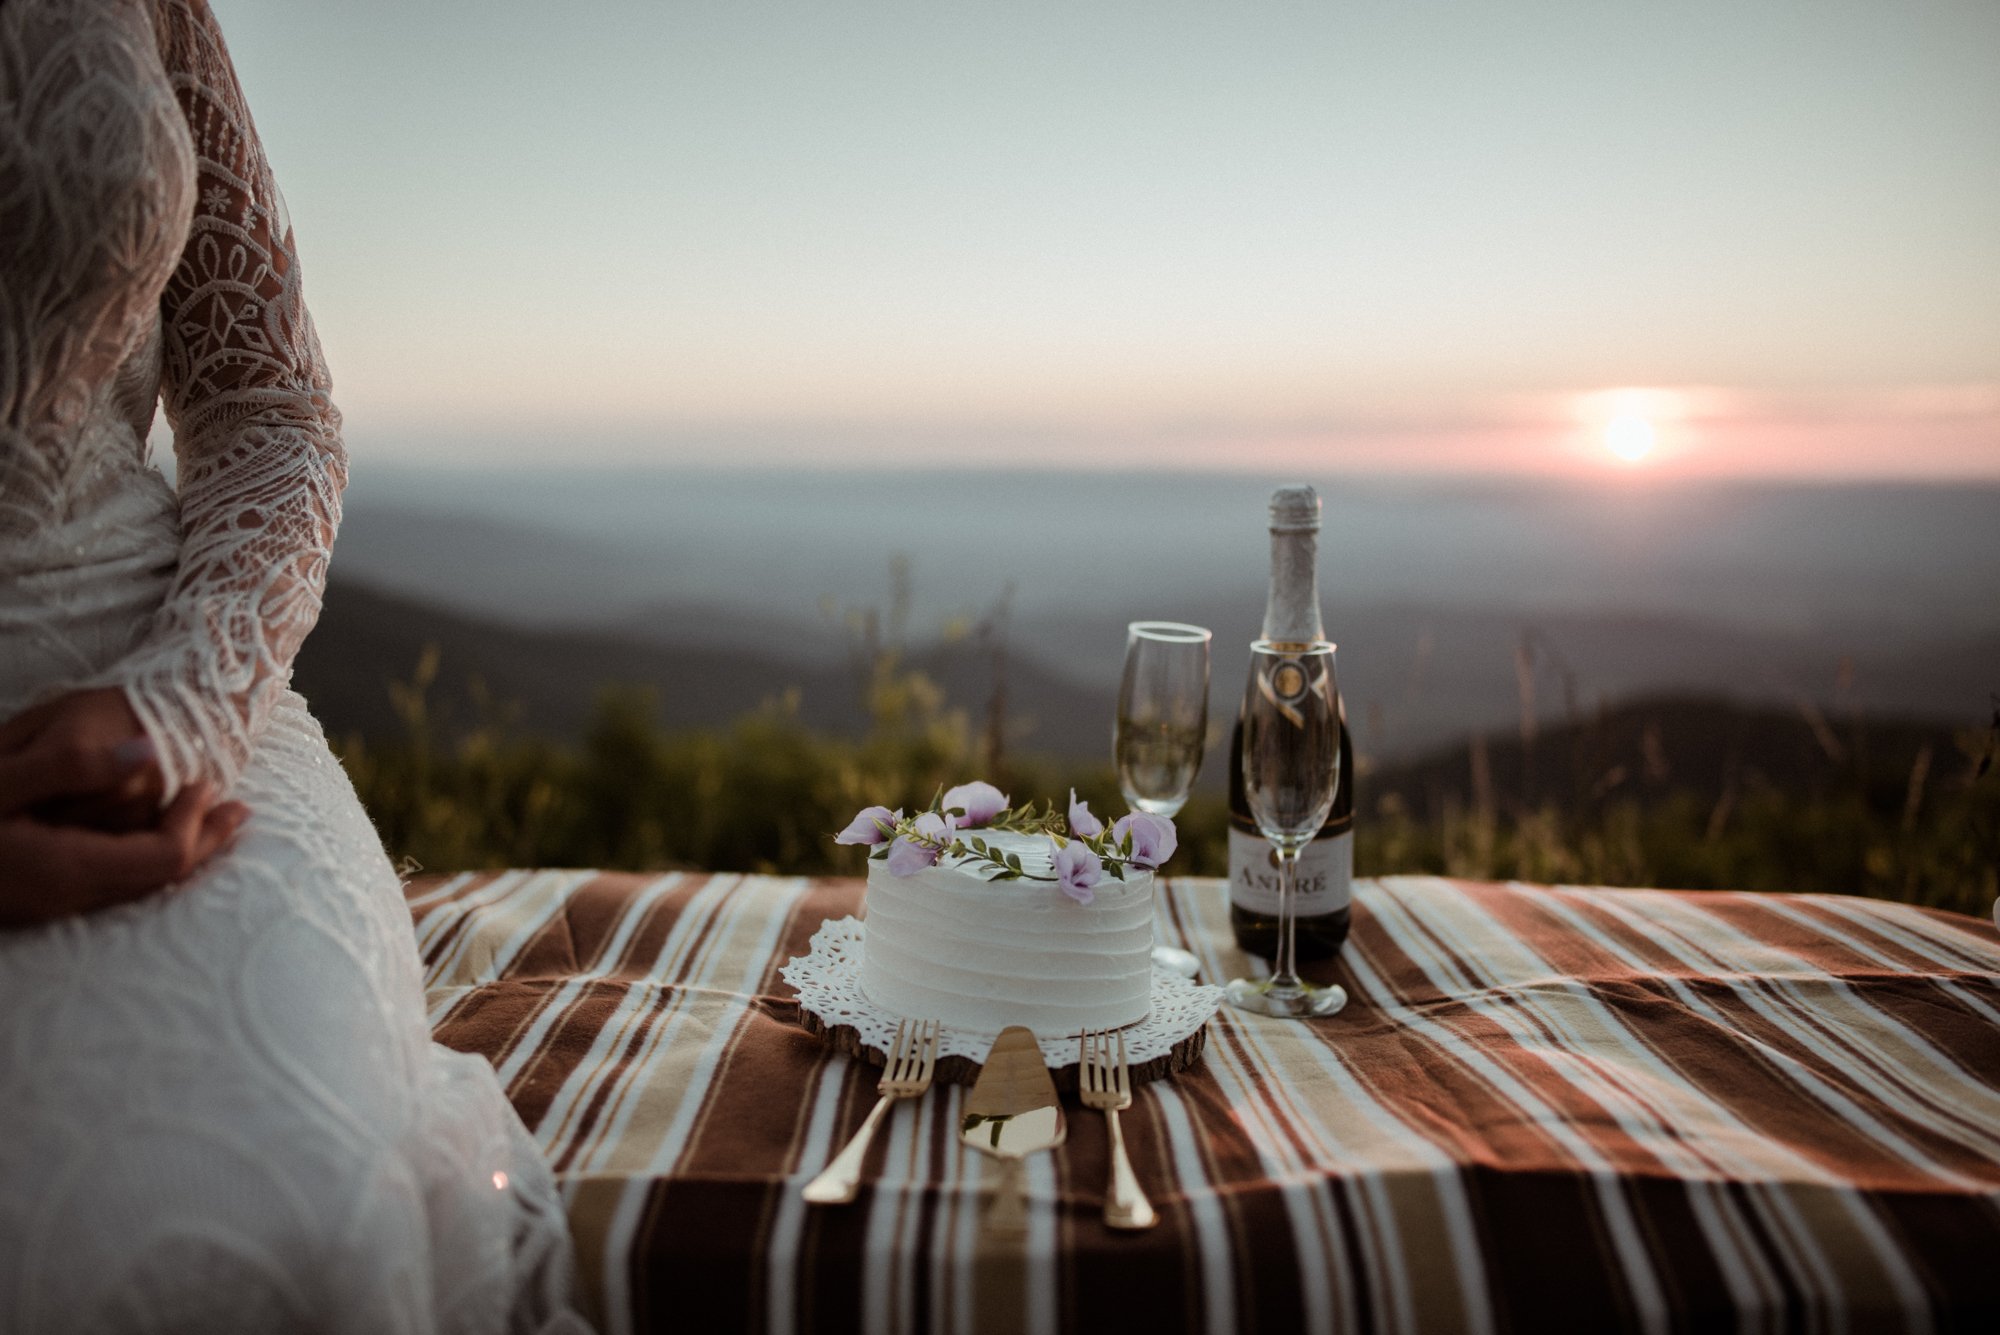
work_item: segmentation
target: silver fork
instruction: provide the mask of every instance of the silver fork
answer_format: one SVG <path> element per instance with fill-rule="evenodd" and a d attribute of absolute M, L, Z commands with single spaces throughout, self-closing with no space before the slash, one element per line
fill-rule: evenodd
<path fill-rule="evenodd" d="M 1086 1030 L 1082 1032 L 1079 1083 L 1083 1105 L 1105 1112 L 1112 1152 L 1112 1164 L 1104 1208 L 1105 1221 L 1109 1227 L 1134 1230 L 1152 1227 L 1159 1220 L 1132 1171 L 1123 1141 L 1118 1112 L 1131 1105 L 1130 1079 L 1122 1032 L 1118 1034 L 1115 1064 L 1111 1057 L 1109 1032 Z"/>
<path fill-rule="evenodd" d="M 921 1096 L 931 1084 L 940 1029 L 937 1019 L 913 1024 L 907 1019 L 901 1021 L 878 1088 L 881 1098 L 841 1153 L 803 1190 L 806 1201 L 817 1204 L 849 1203 L 856 1196 L 864 1160 L 873 1136 L 888 1109 L 897 1098 Z"/>

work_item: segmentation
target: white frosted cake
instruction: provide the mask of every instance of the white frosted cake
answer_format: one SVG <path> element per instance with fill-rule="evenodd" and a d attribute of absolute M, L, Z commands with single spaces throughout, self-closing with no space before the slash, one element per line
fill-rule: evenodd
<path fill-rule="evenodd" d="M 949 1027 L 990 1034 L 1017 1023 L 1046 1038 L 1075 1034 L 1085 1028 L 1116 1028 L 1139 1022 L 1148 1014 L 1152 989 L 1153 873 L 1133 866 L 1096 882 L 1090 903 L 1078 903 L 1046 879 L 991 880 L 992 867 L 975 859 L 947 854 L 938 864 L 898 877 L 879 859 L 869 863 L 860 987 L 875 1004 L 905 1017 L 936 1018 Z M 979 829 L 989 846 L 1018 856 L 1029 877 L 1053 875 L 1049 838 Z"/>

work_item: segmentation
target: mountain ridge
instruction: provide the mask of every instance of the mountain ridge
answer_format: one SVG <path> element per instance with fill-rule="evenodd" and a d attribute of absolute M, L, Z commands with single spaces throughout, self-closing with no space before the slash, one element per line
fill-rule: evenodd
<path fill-rule="evenodd" d="M 668 629 L 699 621 L 701 610 L 653 609 L 651 635 L 629 626 L 547 628 L 509 624 L 342 577 L 331 582 L 319 625 L 299 656 L 294 681 L 331 733 L 388 741 L 406 732 L 390 684 L 411 682 L 428 649 L 435 646 L 440 666 L 429 690 L 429 716 L 448 733 L 503 715 L 520 731 L 566 741 L 581 735 L 602 686 L 629 685 L 652 691 L 660 726 L 675 730 L 720 727 L 751 710 L 789 698 L 802 723 L 849 736 L 865 729 L 864 673 L 836 632 L 828 630 L 825 649 L 808 656 L 703 640 Z M 1817 684 L 1792 682 L 1752 690 L 1726 689 L 1727 677 L 1683 685 L 1643 682 L 1613 691 L 1600 683 L 1565 692 L 1562 673 L 1577 671 L 1547 633 L 1526 636 L 1495 612 L 1479 628 L 1434 636 L 1427 656 L 1452 668 L 1449 674 L 1403 659 L 1363 633 L 1342 663 L 1342 684 L 1359 747 L 1377 764 L 1413 762 L 1437 752 L 1463 753 L 1468 737 L 1519 728 L 1523 699 L 1513 660 L 1524 641 L 1538 729 L 1546 731 L 1636 699 L 1695 697 L 1724 706 L 1803 717 L 1802 706 L 1846 716 L 1859 712 L 1960 726 L 1978 722 L 2000 677 L 2000 635 L 1968 637 L 1949 653 L 1862 664 L 1855 679 L 1929 670 L 1939 678 L 1932 700 L 1959 699 L 1957 707 L 1908 708 L 1851 689 L 1843 694 L 1830 665 Z M 1017 646 L 1025 633 L 1018 626 L 1004 656 L 1010 747 L 1096 762 L 1108 754 L 1118 652 L 1096 648 L 1098 680 L 1053 668 Z M 904 660 L 933 678 L 978 727 L 994 690 L 995 647 L 976 638 L 914 646 Z M 1229 640 L 1219 634 L 1210 722 L 1230 711 L 1237 675 Z M 1101 623 L 1089 618 L 1055 632 L 1073 644 L 1104 638 Z M 1405 632 L 1431 614 L 1405 611 Z M 1436 700 L 1455 692 L 1455 711 L 1439 709 Z M 1616 650 L 1619 631 L 1599 629 Z M 1643 661 L 1644 645 L 1624 650 Z M 1365 618 L 1343 616 L 1351 631 Z"/>

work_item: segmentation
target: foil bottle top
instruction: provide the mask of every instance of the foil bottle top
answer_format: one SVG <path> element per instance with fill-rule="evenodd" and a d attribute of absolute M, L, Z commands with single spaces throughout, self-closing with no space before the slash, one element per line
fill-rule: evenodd
<path fill-rule="evenodd" d="M 1308 485 L 1293 485 L 1280 488 L 1273 493 L 1270 503 L 1270 528 L 1273 533 L 1286 532 L 1317 532 L 1321 525 L 1321 503 L 1314 488 Z"/>
<path fill-rule="evenodd" d="M 1272 496 L 1270 508 L 1271 580 L 1262 631 L 1264 639 L 1285 644 L 1310 644 L 1324 639 L 1315 571 L 1317 536 L 1320 526 L 1320 501 L 1312 486 L 1296 485 L 1278 489 Z"/>

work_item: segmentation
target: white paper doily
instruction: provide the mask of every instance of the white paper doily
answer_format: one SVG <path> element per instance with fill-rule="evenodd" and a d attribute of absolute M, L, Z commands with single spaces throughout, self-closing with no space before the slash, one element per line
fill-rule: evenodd
<path fill-rule="evenodd" d="M 830 1028 L 843 1025 L 856 1031 L 864 1046 L 886 1053 L 892 1046 L 902 1017 L 877 1005 L 863 993 L 859 981 L 864 922 L 852 916 L 826 920 L 811 940 L 809 954 L 795 958 L 782 968 L 781 976 L 797 990 L 801 1006 Z M 1219 1008 L 1224 996 L 1221 988 L 1196 982 L 1154 967 L 1151 1010 L 1145 1019 L 1123 1030 L 1128 1062 L 1135 1067 L 1171 1055 L 1175 1048 L 1199 1032 Z M 940 1031 L 939 1057 L 957 1056 L 982 1064 L 998 1033 L 946 1027 Z M 1080 1061 L 1080 1041 L 1074 1036 L 1037 1039 L 1044 1059 L 1052 1069 L 1073 1066 Z"/>

